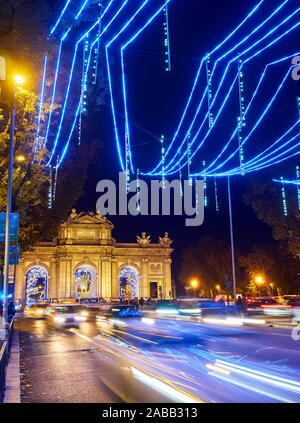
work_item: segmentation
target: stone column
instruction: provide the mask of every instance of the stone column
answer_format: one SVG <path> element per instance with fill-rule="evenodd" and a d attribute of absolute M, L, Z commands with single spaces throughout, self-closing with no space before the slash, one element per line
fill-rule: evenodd
<path fill-rule="evenodd" d="M 170 259 L 164 259 L 164 278 L 163 295 L 166 299 L 170 299 L 171 298 L 170 293 L 170 291 L 172 296 L 172 290 L 171 271 L 171 266 L 172 260 Z"/>
<path fill-rule="evenodd" d="M 59 288 L 58 295 L 59 293 L 59 298 L 65 298 L 66 292 L 66 288 L 65 284 L 66 280 L 65 281 L 66 268 L 66 264 L 65 257 L 61 257 L 59 263 L 59 274 L 58 278 L 59 282 Z"/>
<path fill-rule="evenodd" d="M 50 272 L 51 278 L 48 282 L 48 299 L 57 297 L 57 284 L 56 286 L 57 281 L 56 272 L 57 260 L 55 257 L 51 257 L 50 262 Z"/>
<path fill-rule="evenodd" d="M 25 298 L 26 275 L 24 273 L 24 266 L 23 261 L 24 263 L 24 258 L 20 258 L 19 263 L 17 266 L 16 270 L 16 274 L 15 293 L 15 300 L 18 301 Z"/>
<path fill-rule="evenodd" d="M 102 297 L 102 265 L 101 267 L 102 262 L 101 258 L 99 258 L 98 263 L 97 280 L 97 297 Z"/>
<path fill-rule="evenodd" d="M 106 298 L 111 298 L 112 294 L 111 285 L 111 258 L 109 257 L 102 257 L 102 289 L 103 297 Z"/>
<path fill-rule="evenodd" d="M 150 297 L 150 293 L 149 274 L 149 259 L 147 258 L 142 258 L 141 261 L 142 265 L 141 267 L 142 271 L 142 275 L 139 275 L 140 279 L 140 297 Z"/>
<path fill-rule="evenodd" d="M 72 256 L 67 256 L 66 259 L 66 272 L 65 276 L 66 290 L 66 295 L 65 293 L 66 298 L 71 298 L 72 296 Z"/>
<path fill-rule="evenodd" d="M 112 297 L 114 298 L 118 298 L 119 296 L 119 290 L 118 265 L 117 259 L 113 258 L 112 261 L 112 274 L 111 278 L 112 286 Z"/>

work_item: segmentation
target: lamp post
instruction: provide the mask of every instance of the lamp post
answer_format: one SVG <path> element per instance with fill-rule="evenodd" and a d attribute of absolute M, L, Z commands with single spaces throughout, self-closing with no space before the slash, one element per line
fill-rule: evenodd
<path fill-rule="evenodd" d="M 232 212 L 231 193 L 230 183 L 230 179 L 229 175 L 227 179 L 228 191 L 228 197 L 229 209 L 230 229 L 231 245 L 232 265 L 233 283 L 234 299 L 235 304 L 236 302 L 236 276 L 235 259 L 234 244 L 233 225 Z"/>
<path fill-rule="evenodd" d="M 6 214 L 5 244 L 4 261 L 4 270 L 3 293 L 3 310 L 1 322 L 1 329 L 0 336 L 2 339 L 6 339 L 7 306 L 8 285 L 9 279 L 9 263 L 10 241 L 10 218 L 11 212 L 12 194 L 13 172 L 14 141 L 15 121 L 15 99 L 16 87 L 22 85 L 24 82 L 24 78 L 20 76 L 15 76 L 13 84 L 12 100 L 10 106 L 10 115 L 11 113 L 10 122 L 10 142 L 9 149 L 8 172 L 8 186 L 7 191 Z"/>

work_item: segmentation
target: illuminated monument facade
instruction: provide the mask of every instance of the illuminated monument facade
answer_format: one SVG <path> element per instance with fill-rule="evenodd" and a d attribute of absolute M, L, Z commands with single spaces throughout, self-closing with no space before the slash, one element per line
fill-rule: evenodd
<path fill-rule="evenodd" d="M 54 298 L 90 298 L 101 297 L 106 299 L 123 297 L 128 300 L 137 297 L 150 298 L 172 298 L 171 267 L 171 254 L 173 250 L 167 233 L 159 239 L 159 243 L 152 245 L 150 236 L 145 233 L 137 237 L 137 242 L 129 244 L 117 243 L 112 236 L 113 224 L 106 218 L 98 214 L 91 213 L 78 213 L 73 209 L 68 219 L 60 225 L 57 238 L 51 242 L 41 242 L 30 251 L 23 253 L 17 267 L 15 295 L 17 300 L 24 299 L 28 302 Z"/>

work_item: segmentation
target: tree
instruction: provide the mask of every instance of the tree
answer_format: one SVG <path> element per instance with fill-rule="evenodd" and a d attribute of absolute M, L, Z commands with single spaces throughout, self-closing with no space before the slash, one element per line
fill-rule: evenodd
<path fill-rule="evenodd" d="M 246 292 L 249 296 L 270 295 L 298 293 L 300 288 L 300 259 L 292 256 L 287 249 L 279 245 L 273 245 L 266 248 L 262 248 L 255 246 L 249 254 L 240 256 L 239 261 L 240 266 L 247 272 L 249 283 Z M 256 283 L 259 276 L 261 279 L 261 284 Z"/>
<path fill-rule="evenodd" d="M 267 176 L 256 177 L 256 179 L 251 181 L 248 191 L 244 196 L 245 203 L 253 208 L 258 218 L 272 227 L 272 232 L 274 239 L 284 242 L 288 245 L 289 251 L 295 256 L 299 255 L 300 251 L 300 215 L 297 202 L 297 195 L 295 187 L 286 186 L 285 189 L 287 198 L 288 216 L 284 215 L 282 203 L 282 195 L 281 191 L 282 187 L 280 184 L 273 183 L 269 173 Z"/>
<path fill-rule="evenodd" d="M 51 239 L 55 234 L 59 223 L 68 213 L 70 209 L 82 195 L 87 173 L 88 166 L 98 159 L 97 153 L 102 147 L 101 142 L 95 140 L 91 123 L 84 119 L 82 123 L 84 130 L 84 142 L 80 148 L 71 140 L 68 155 L 59 170 L 56 193 L 56 200 L 51 210 L 48 209 L 48 203 L 50 172 L 49 167 L 45 167 L 45 159 L 50 156 L 48 152 L 43 146 L 44 139 L 40 136 L 36 143 L 37 123 L 40 85 L 42 76 L 44 55 L 47 49 L 49 66 L 53 65 L 57 50 L 57 42 L 53 40 L 47 41 L 47 35 L 62 10 L 62 4 L 60 0 L 0 0 L 1 13 L 0 18 L 0 37 L 1 51 L 15 63 L 22 62 L 22 69 L 28 70 L 27 74 L 26 89 L 17 90 L 16 104 L 15 156 L 22 154 L 25 158 L 24 162 L 14 162 L 13 199 L 12 210 L 21 214 L 20 242 L 22 249 L 26 249 L 41 239 Z M 0 211 L 5 212 L 6 201 L 8 153 L 9 139 L 9 116 L 6 104 L 0 106 L 0 173 Z M 82 0 L 74 0 L 68 11 L 63 18 L 61 24 L 65 26 L 74 24 L 74 10 L 78 10 L 82 4 Z M 45 127 L 48 117 L 50 100 L 46 98 L 42 112 L 40 134 L 45 134 Z M 89 7 L 82 17 L 85 22 L 95 22 L 95 10 Z M 101 97 L 105 96 L 103 82 L 92 100 L 101 105 Z M 60 107 L 55 103 L 52 117 L 53 127 L 56 123 Z M 66 43 L 66 54 L 73 50 L 73 44 Z M 47 78 L 46 85 L 50 93 L 53 82 Z M 6 99 L 5 90 L 0 93 L 2 103 Z M 82 74 L 78 71 L 78 76 L 75 72 L 75 80 L 80 81 Z M 94 1 L 89 1 L 89 6 L 93 5 L 97 8 L 98 2 Z M 61 101 L 58 87 L 56 101 Z M 62 68 L 62 72 L 66 74 L 70 70 Z M 36 147 L 36 161 L 32 161 Z"/>
<path fill-rule="evenodd" d="M 182 284 L 186 284 L 195 278 L 199 280 L 200 287 L 205 291 L 206 295 L 211 295 L 211 291 L 216 294 L 216 285 L 219 285 L 225 289 L 224 282 L 224 278 L 225 274 L 228 274 L 232 282 L 232 266 L 230 245 L 229 245 L 223 241 L 216 241 L 208 236 L 200 240 L 197 245 L 184 250 L 182 263 L 179 278 Z M 243 287 L 245 283 L 245 278 L 237 263 L 236 273 L 239 289 Z M 236 251 L 237 256 L 240 254 Z"/>
<path fill-rule="evenodd" d="M 60 221 L 66 216 L 73 205 L 82 195 L 88 166 L 97 159 L 97 152 L 101 146 L 92 139 L 82 146 L 71 145 L 68 157 L 59 171 L 56 200 L 52 210 L 48 208 L 50 168 L 45 166 L 45 162 L 49 155 L 47 149 L 43 147 L 44 138 L 40 136 L 36 141 L 38 109 L 39 105 L 38 96 L 33 92 L 27 89 L 21 89 L 16 91 L 16 109 L 14 157 L 22 156 L 24 160 L 19 162 L 14 160 L 13 179 L 12 211 L 20 214 L 20 232 L 19 239 L 21 248 L 25 250 L 41 239 L 51 239 L 56 233 Z M 10 114 L 5 110 L 0 110 L 0 212 L 6 212 L 6 203 L 8 172 L 8 161 Z M 41 118 L 41 134 L 44 134 L 45 128 L 49 111 L 49 103 L 45 101 Z M 54 114 L 60 106 L 54 104 Z"/>

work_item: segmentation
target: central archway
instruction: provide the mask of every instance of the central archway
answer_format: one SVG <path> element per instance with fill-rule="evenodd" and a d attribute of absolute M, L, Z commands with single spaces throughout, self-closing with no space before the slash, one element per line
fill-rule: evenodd
<path fill-rule="evenodd" d="M 95 270 L 92 266 L 88 265 L 83 265 L 78 268 L 75 273 L 75 297 L 82 298 L 96 298 L 96 279 L 97 279 Z"/>
<path fill-rule="evenodd" d="M 139 298 L 140 294 L 139 283 L 139 273 L 137 269 L 131 266 L 127 266 L 122 268 L 119 274 L 119 297 L 125 299 L 130 300 L 134 298 Z"/>

